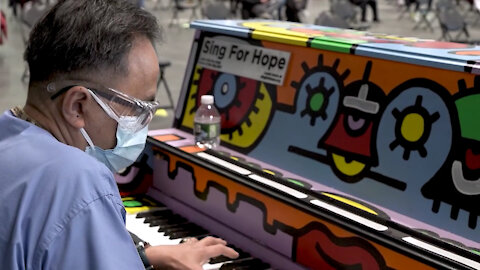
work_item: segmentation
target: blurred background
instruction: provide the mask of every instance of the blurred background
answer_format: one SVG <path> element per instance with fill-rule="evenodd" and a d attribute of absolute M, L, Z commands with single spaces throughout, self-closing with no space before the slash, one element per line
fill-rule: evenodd
<path fill-rule="evenodd" d="M 163 29 L 163 41 L 157 46 L 159 59 L 166 64 L 163 71 L 174 104 L 176 104 L 183 79 L 194 31 L 188 28 L 188 22 L 197 19 L 244 19 L 257 17 L 261 18 L 299 21 L 303 23 L 324 25 L 362 30 L 370 32 L 448 41 L 475 43 L 480 40 L 480 1 L 474 0 L 311 0 L 304 1 L 299 0 L 131 0 L 136 4 L 141 6 L 156 16 Z M 22 0 L 0 0 L 0 41 L 0 111 L 2 112 L 16 105 L 24 106 L 28 84 L 28 70 L 23 59 L 23 54 L 30 29 L 44 12 L 53 4 L 54 0 L 38 0 L 34 1 Z M 149 128 L 153 129 L 170 127 L 173 119 L 171 108 L 159 112 Z M 158 97 L 167 107 L 170 105 L 165 85 L 160 83 Z"/>

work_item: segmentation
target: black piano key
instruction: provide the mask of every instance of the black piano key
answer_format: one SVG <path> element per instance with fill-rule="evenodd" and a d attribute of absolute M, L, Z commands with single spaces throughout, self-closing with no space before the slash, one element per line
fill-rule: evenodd
<path fill-rule="evenodd" d="M 169 218 L 156 219 L 150 220 L 146 223 L 149 223 L 151 227 L 164 225 L 173 224 L 177 224 L 187 222 L 188 220 L 180 216 L 176 215 Z"/>
<path fill-rule="evenodd" d="M 210 259 L 211 260 L 207 262 L 210 264 L 214 264 L 224 262 L 232 261 L 235 260 L 227 257 L 227 256 L 219 255 L 221 256 L 214 257 Z M 236 259 L 241 259 L 239 258 L 238 258 Z"/>
<path fill-rule="evenodd" d="M 183 225 L 191 223 L 189 221 L 185 221 L 185 222 L 176 223 L 172 224 L 164 224 L 157 226 L 159 227 L 157 231 L 161 233 L 166 231 L 165 230 L 173 228 L 176 228 Z"/>
<path fill-rule="evenodd" d="M 154 220 L 164 220 L 173 218 L 177 216 L 177 215 L 171 212 L 167 212 L 162 215 L 158 215 L 145 217 L 144 223 L 150 223 Z"/>
<path fill-rule="evenodd" d="M 136 216 L 136 218 L 144 218 L 152 216 L 157 216 L 162 214 L 163 213 L 169 212 L 171 213 L 172 211 L 166 207 L 161 207 L 161 208 L 153 210 L 154 211 L 139 212 Z"/>
<path fill-rule="evenodd" d="M 161 211 L 156 211 L 150 215 L 145 217 L 146 219 L 163 218 L 171 216 L 175 214 L 170 210 L 163 210 Z"/>
<path fill-rule="evenodd" d="M 170 239 L 184 238 L 187 237 L 194 237 L 200 235 L 208 234 L 209 232 L 206 230 L 201 228 L 197 228 L 193 227 L 194 228 L 186 228 L 182 230 L 179 230 L 171 232 L 167 234 L 168 233 L 164 234 L 170 237 Z"/>
<path fill-rule="evenodd" d="M 188 220 L 184 219 L 178 219 L 174 220 L 154 220 L 151 222 L 149 224 L 150 227 L 161 227 L 165 229 L 168 226 L 172 227 L 177 225 L 182 224 L 188 223 Z"/>
<path fill-rule="evenodd" d="M 239 253 L 239 257 L 235 258 L 237 259 L 232 259 L 222 255 L 212 258 L 209 260 L 209 264 L 215 264 L 223 262 L 232 261 L 249 258 L 252 258 L 250 254 L 246 252 L 240 251 L 242 250 L 234 249 Z"/>
<path fill-rule="evenodd" d="M 209 234 L 208 234 L 204 236 L 200 237 L 195 237 L 199 240 L 200 240 L 206 237 L 210 236 L 216 238 L 221 238 L 221 237 L 212 233 L 211 233 Z"/>
<path fill-rule="evenodd" d="M 215 264 L 228 261 L 231 261 L 232 259 L 222 255 L 219 256 L 215 257 L 214 257 L 209 260 L 209 264 Z"/>
<path fill-rule="evenodd" d="M 270 268 L 270 265 L 256 258 L 251 258 L 253 259 L 238 260 L 230 262 L 223 264 L 220 268 L 220 270 L 242 270 L 253 269 L 257 270 L 268 269 Z"/>
<path fill-rule="evenodd" d="M 148 224 L 151 223 L 156 220 L 164 220 L 168 219 L 168 217 L 158 216 L 152 216 L 150 217 L 145 217 L 144 219 L 144 223 Z"/>
<path fill-rule="evenodd" d="M 163 230 L 163 231 L 165 234 L 166 235 L 170 235 L 171 233 L 181 231 L 196 230 L 203 229 L 197 225 L 193 223 L 186 223 L 184 224 L 180 224 L 177 226 Z"/>
<path fill-rule="evenodd" d="M 171 233 L 169 239 L 175 239 L 189 237 L 193 237 L 201 235 L 208 234 L 208 231 L 203 229 L 202 230 L 184 231 L 180 231 Z"/>

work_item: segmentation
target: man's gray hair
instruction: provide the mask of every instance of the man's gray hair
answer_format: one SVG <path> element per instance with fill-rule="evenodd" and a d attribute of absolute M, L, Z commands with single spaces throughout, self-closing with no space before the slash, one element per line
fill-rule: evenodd
<path fill-rule="evenodd" d="M 58 75 L 75 75 L 75 73 L 97 73 L 103 71 L 126 73 L 126 56 L 130 50 L 134 39 L 139 36 L 143 36 L 149 39 L 154 46 L 160 35 L 160 29 L 155 17 L 146 11 L 125 0 L 60 0 L 38 23 L 32 30 L 24 56 L 30 68 L 30 83 L 46 81 Z"/>

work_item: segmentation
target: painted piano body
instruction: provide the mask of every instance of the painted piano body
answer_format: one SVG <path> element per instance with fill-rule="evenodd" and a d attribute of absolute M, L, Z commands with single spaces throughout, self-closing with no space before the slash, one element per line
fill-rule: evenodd
<path fill-rule="evenodd" d="M 151 131 L 143 157 L 119 179 L 121 191 L 125 194 L 144 192 L 212 231 L 280 269 L 345 269 L 351 267 L 371 269 L 480 269 L 480 225 L 478 221 L 480 197 L 480 128 L 477 123 L 480 115 L 480 79 L 476 61 L 480 58 L 480 47 L 459 44 L 375 34 L 285 22 L 259 21 L 195 21 L 191 26 L 197 28 L 172 129 Z M 222 117 L 221 148 L 214 150 L 203 150 L 194 146 L 192 132 L 194 114 L 202 94 L 212 94 Z"/>

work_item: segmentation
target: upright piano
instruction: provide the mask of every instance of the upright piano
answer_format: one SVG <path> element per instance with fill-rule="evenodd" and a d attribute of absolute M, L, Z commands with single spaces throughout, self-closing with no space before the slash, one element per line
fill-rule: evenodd
<path fill-rule="evenodd" d="M 480 129 L 480 47 L 476 46 L 278 21 L 198 20 L 190 25 L 196 29 L 172 128 L 150 131 L 146 149 L 138 161 L 123 173 L 116 176 L 129 215 L 127 226 L 145 240 L 160 244 L 179 243 L 183 237 L 213 235 L 221 237 L 246 254 L 243 260 L 254 264 L 215 264 L 228 269 L 480 269 Z M 204 94 L 213 95 L 221 117 L 221 145 L 215 150 L 196 147 L 192 135 L 194 114 Z M 178 220 L 180 228 L 165 232 L 160 229 L 167 220 Z M 159 223 L 149 224 L 145 217 L 169 212 Z"/>

